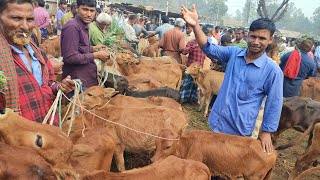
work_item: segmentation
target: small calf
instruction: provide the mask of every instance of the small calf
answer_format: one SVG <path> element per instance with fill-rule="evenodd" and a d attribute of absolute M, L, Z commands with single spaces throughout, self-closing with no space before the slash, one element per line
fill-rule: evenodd
<path fill-rule="evenodd" d="M 224 79 L 224 73 L 212 70 L 209 70 L 203 71 L 200 64 L 198 62 L 194 62 L 186 69 L 186 73 L 190 74 L 194 80 L 194 81 L 200 89 L 203 95 L 203 97 L 201 97 L 200 104 L 198 111 L 201 111 L 205 102 L 206 105 L 204 114 L 205 118 L 208 114 L 208 111 L 209 105 L 213 95 L 217 95 Z"/>
<path fill-rule="evenodd" d="M 87 175 L 82 178 L 84 180 L 89 180 L 93 179 L 98 180 L 120 180 L 124 179 L 129 180 L 151 180 L 149 179 L 156 180 L 210 180 L 210 172 L 207 166 L 203 163 L 191 160 L 186 160 L 178 158 L 173 156 L 170 156 L 165 159 L 159 162 L 157 162 L 145 167 L 131 170 L 120 173 L 115 173 L 103 171 L 98 171 Z"/>
<path fill-rule="evenodd" d="M 269 179 L 274 166 L 276 162 L 277 153 L 274 151 L 270 156 L 262 150 L 261 141 L 252 139 L 248 137 L 243 137 L 205 131 L 195 130 L 183 134 L 178 141 L 173 141 L 162 139 L 156 139 L 156 150 L 151 160 L 156 161 L 164 158 L 170 155 L 174 155 L 180 158 L 197 160 L 205 164 L 209 167 L 212 176 L 217 176 L 228 179 L 235 179 L 241 177 L 245 179 Z M 177 138 L 179 135 L 167 129 L 162 131 L 159 136 L 167 138 Z"/>

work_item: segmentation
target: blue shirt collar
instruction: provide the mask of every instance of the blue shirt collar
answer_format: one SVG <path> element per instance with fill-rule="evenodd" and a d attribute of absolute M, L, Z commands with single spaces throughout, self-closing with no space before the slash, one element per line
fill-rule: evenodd
<path fill-rule="evenodd" d="M 23 46 L 28 50 L 28 51 L 31 56 L 32 60 L 36 60 L 35 56 L 34 55 L 34 51 L 31 47 L 30 44 L 27 44 Z M 25 54 L 20 50 L 14 46 L 12 45 L 9 46 L 13 49 L 11 50 L 14 50 L 17 54 L 21 55 Z"/>
<path fill-rule="evenodd" d="M 261 67 L 265 64 L 266 59 L 268 59 L 268 58 L 265 52 L 261 55 L 261 56 L 252 62 L 254 65 L 260 68 Z M 246 55 L 247 49 L 243 49 L 236 55 L 239 56 L 243 56 L 245 61 L 246 59 Z"/>

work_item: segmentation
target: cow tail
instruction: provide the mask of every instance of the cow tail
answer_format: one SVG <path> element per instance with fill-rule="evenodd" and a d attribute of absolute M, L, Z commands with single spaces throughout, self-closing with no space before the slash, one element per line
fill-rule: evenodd
<path fill-rule="evenodd" d="M 313 124 L 309 126 L 307 130 L 301 135 L 296 139 L 291 142 L 288 143 L 288 144 L 277 147 L 276 150 L 283 150 L 293 146 L 301 142 L 306 135 L 310 134 L 313 129 L 314 129 L 316 123 L 317 124 L 319 121 L 320 123 L 320 117 L 317 117 L 317 118 Z"/>

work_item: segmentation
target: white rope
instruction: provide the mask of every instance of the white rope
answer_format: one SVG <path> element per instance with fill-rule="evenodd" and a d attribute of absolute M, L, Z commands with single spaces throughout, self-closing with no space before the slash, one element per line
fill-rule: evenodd
<path fill-rule="evenodd" d="M 180 138 L 176 139 L 166 138 L 159 136 L 144 132 L 137 130 L 134 129 L 122 124 L 108 120 L 86 109 L 72 101 L 67 97 L 66 97 L 64 93 L 63 92 L 63 97 L 64 95 L 66 99 L 72 103 L 80 107 L 81 107 L 82 112 L 83 111 L 85 111 L 93 115 L 94 116 L 99 118 L 110 123 L 114 124 L 119 126 L 130 130 L 138 133 L 150 136 L 161 139 L 167 140 L 178 141 L 179 139 Z M 182 128 L 184 129 L 188 124 L 187 124 Z M 109 102 L 108 100 L 107 104 Z"/>

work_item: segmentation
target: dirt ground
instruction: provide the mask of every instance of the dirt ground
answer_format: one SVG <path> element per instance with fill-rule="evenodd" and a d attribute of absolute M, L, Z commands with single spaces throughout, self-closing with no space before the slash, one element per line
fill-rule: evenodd
<path fill-rule="evenodd" d="M 307 142 L 306 138 L 302 143 L 297 146 L 286 149 L 287 150 L 278 151 L 278 157 L 275 169 L 272 176 L 271 180 L 283 180 L 288 179 L 292 168 L 294 166 L 296 159 L 304 153 Z M 184 111 L 188 114 L 189 118 L 189 125 L 188 129 L 195 129 L 210 130 L 207 122 L 207 118 L 204 117 L 202 112 L 196 112 L 196 105 L 183 105 Z M 126 169 L 131 169 L 148 165 L 150 162 L 149 160 L 152 154 L 139 154 L 125 153 Z M 278 141 L 278 145 L 284 144 L 298 136 L 300 133 L 293 130 L 286 130 L 280 137 Z M 320 180 L 320 172 L 316 173 L 311 175 L 305 178 L 307 180 Z M 111 171 L 116 171 L 116 169 L 113 162 L 113 165 Z"/>

